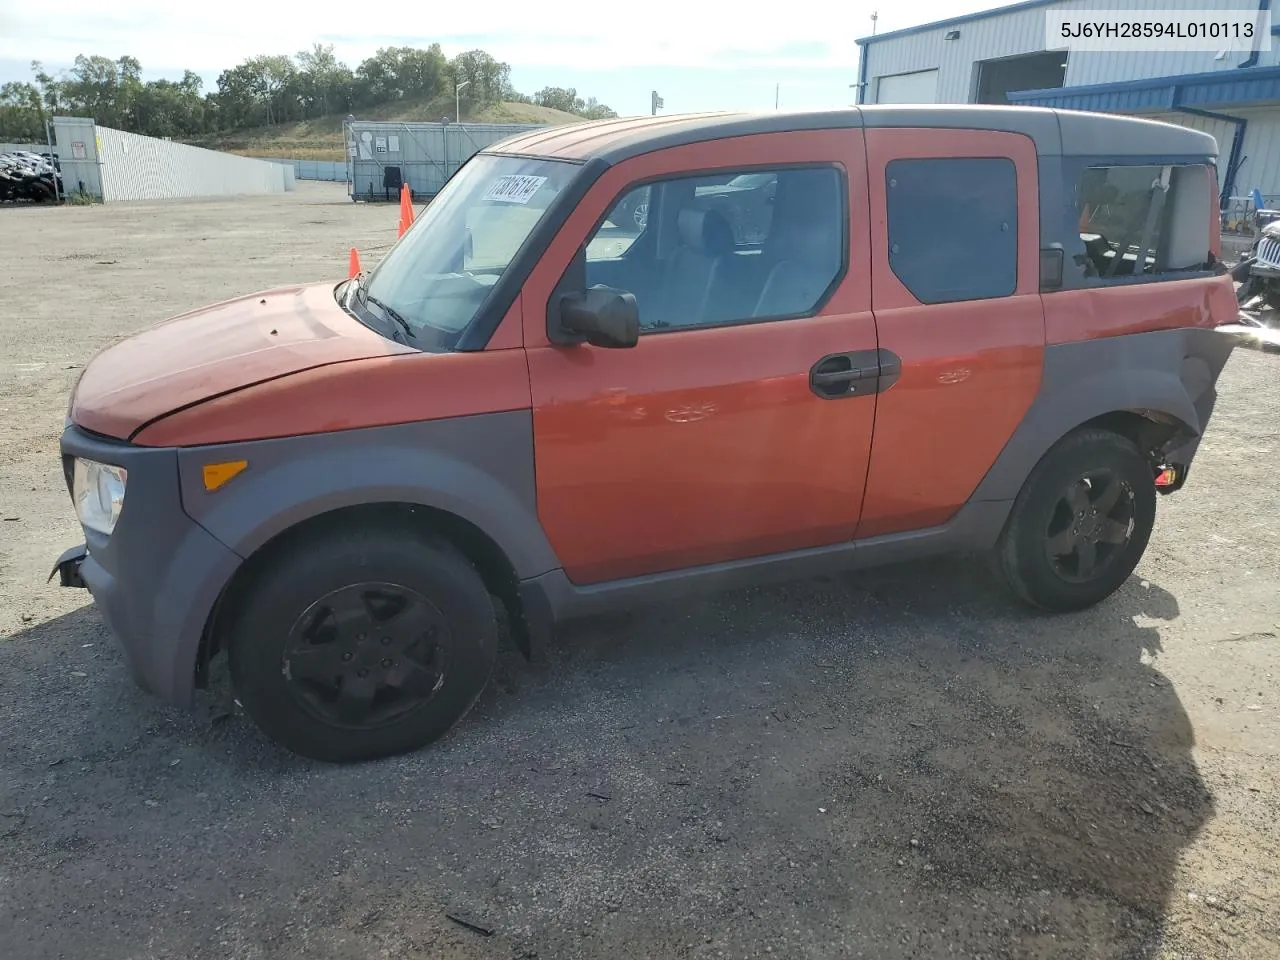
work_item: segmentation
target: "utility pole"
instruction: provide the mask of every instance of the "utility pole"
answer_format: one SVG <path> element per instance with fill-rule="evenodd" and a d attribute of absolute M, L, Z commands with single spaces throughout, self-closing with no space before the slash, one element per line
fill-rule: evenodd
<path fill-rule="evenodd" d="M 777 110 L 779 106 L 780 87 L 780 83 L 775 83 L 775 110 Z"/>
<path fill-rule="evenodd" d="M 870 16 L 872 23 L 873 28 L 872 31 L 872 35 L 875 36 L 877 27 L 878 16 L 878 12 L 873 12 Z"/>
<path fill-rule="evenodd" d="M 661 109 L 664 105 L 664 100 L 654 89 L 651 93 L 651 115 L 656 115 L 659 109 Z"/>
<path fill-rule="evenodd" d="M 460 91 L 472 81 L 466 80 L 455 85 L 455 122 L 460 124 Z"/>

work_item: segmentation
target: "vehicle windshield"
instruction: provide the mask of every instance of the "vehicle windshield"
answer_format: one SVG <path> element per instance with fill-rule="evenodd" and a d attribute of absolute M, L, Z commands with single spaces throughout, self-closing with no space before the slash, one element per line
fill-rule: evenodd
<path fill-rule="evenodd" d="M 553 200 L 580 169 L 576 164 L 559 161 L 479 154 L 466 163 L 427 206 L 413 226 L 366 279 L 363 292 L 376 309 L 402 317 L 411 335 L 410 344 L 426 350 L 446 352 L 453 349 L 461 334 L 477 313 Z"/>

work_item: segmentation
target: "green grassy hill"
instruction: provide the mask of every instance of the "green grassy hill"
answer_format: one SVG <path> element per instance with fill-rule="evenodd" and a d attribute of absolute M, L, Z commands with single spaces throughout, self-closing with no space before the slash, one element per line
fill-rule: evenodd
<path fill-rule="evenodd" d="M 342 161 L 345 157 L 341 125 L 345 114 L 316 118 L 312 120 L 226 132 L 192 140 L 196 145 L 246 156 Z M 581 122 L 583 118 L 563 111 L 520 102 L 501 102 L 471 111 L 463 107 L 463 122 L 560 124 Z M 364 120 L 411 121 L 437 121 L 453 113 L 454 104 L 440 101 L 413 104 L 402 103 L 360 112 L 355 115 Z"/>

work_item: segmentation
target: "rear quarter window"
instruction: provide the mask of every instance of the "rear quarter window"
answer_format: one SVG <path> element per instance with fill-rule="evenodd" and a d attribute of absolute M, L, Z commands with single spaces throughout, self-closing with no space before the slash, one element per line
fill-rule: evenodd
<path fill-rule="evenodd" d="M 1076 255 L 1086 285 L 1101 285 L 1142 280 L 1174 279 L 1207 269 L 1211 231 L 1215 228 L 1212 171 L 1204 164 L 1134 164 L 1118 165 L 1091 164 L 1083 169 L 1076 184 L 1073 211 L 1084 253 Z"/>
<path fill-rule="evenodd" d="M 1000 298 L 1014 294 L 1017 282 L 1017 180 L 1015 163 L 1009 158 L 920 158 L 893 160 L 886 165 L 886 181 L 889 263 L 896 277 L 920 303 L 933 304 Z"/>

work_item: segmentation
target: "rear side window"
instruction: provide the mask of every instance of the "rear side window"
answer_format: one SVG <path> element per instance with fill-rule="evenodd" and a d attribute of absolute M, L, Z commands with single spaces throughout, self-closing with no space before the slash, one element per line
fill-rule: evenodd
<path fill-rule="evenodd" d="M 1094 283 L 1119 282 L 1137 277 L 1147 278 L 1201 269 L 1206 265 L 1212 213 L 1212 179 L 1207 165 L 1092 165 L 1083 170 L 1076 187 L 1075 206 L 1078 230 L 1084 247 L 1083 274 Z"/>
<path fill-rule="evenodd" d="M 1015 162 L 1007 158 L 924 158 L 891 160 L 886 167 L 889 262 L 894 274 L 920 303 L 932 304 L 1000 298 L 1014 294 L 1017 282 L 1017 182 Z"/>

